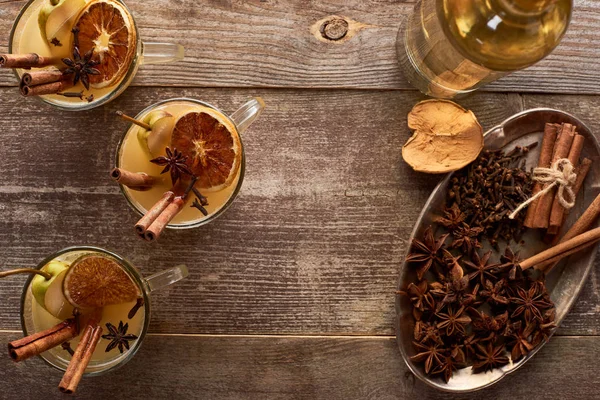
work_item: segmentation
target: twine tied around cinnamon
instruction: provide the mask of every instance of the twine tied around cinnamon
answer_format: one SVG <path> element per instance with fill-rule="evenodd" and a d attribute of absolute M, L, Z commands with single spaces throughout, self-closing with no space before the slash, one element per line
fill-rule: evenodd
<path fill-rule="evenodd" d="M 526 201 L 521 204 L 509 215 L 509 219 L 514 219 L 519 212 L 540 197 L 551 191 L 554 187 L 558 186 L 557 197 L 560 204 L 566 209 L 571 209 L 575 204 L 576 197 L 572 187 L 576 181 L 577 175 L 574 171 L 575 169 L 570 160 L 566 158 L 561 158 L 554 162 L 550 168 L 542 168 L 538 167 L 533 170 L 533 180 L 547 185 L 539 192 Z M 566 191 L 568 199 L 564 196 Z"/>

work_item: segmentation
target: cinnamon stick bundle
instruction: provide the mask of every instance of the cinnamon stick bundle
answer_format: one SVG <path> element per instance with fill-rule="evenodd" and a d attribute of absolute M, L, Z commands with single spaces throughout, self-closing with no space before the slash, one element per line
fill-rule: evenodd
<path fill-rule="evenodd" d="M 72 80 L 68 79 L 64 79 L 56 82 L 42 84 L 34 86 L 21 86 L 20 89 L 22 95 L 27 97 L 54 94 L 61 92 L 74 86 Z"/>
<path fill-rule="evenodd" d="M 34 86 L 42 84 L 57 82 L 63 78 L 63 73 L 59 70 L 55 68 L 47 69 L 36 71 L 29 72 L 25 73 L 21 76 L 21 81 L 20 86 Z"/>
<path fill-rule="evenodd" d="M 177 196 L 173 200 L 164 210 L 152 223 L 145 232 L 144 237 L 147 241 L 152 242 L 158 239 L 160 235 L 164 229 L 168 224 L 184 207 L 185 201 L 183 196 Z"/>
<path fill-rule="evenodd" d="M 59 385 L 59 390 L 64 393 L 71 394 L 75 392 L 78 385 L 81 380 L 86 369 L 91 359 L 97 345 L 101 337 L 102 329 L 95 321 L 87 324 L 82 337 L 78 345 L 66 371 Z"/>
<path fill-rule="evenodd" d="M 559 133 L 555 144 L 551 164 L 560 159 L 568 157 L 575 135 L 575 127 L 570 124 L 564 123 Z M 554 188 L 540 198 L 535 211 L 535 216 L 532 224 L 534 228 L 548 228 L 552 206 L 556 192 L 556 188 Z"/>
<path fill-rule="evenodd" d="M 8 54 L 0 55 L 0 68 L 22 68 L 26 69 L 33 68 L 39 68 L 47 66 L 53 64 L 55 60 L 50 57 L 42 57 L 35 53 L 28 54 Z"/>
<path fill-rule="evenodd" d="M 151 209 L 147 211 L 145 215 L 139 220 L 135 227 L 136 231 L 143 239 L 146 232 L 152 223 L 164 212 L 167 207 L 173 200 L 175 196 L 174 192 L 168 190 L 163 196 Z"/>
<path fill-rule="evenodd" d="M 19 362 L 42 353 L 65 342 L 70 340 L 79 334 L 77 321 L 73 318 L 65 321 L 49 329 L 12 342 L 8 344 L 9 355 L 15 362 Z"/>
<path fill-rule="evenodd" d="M 131 172 L 123 169 L 118 168 L 114 168 L 111 172 L 111 177 L 118 183 L 128 187 L 133 190 L 140 191 L 146 191 L 152 188 L 152 186 L 157 182 L 157 178 L 142 172 L 138 173 Z"/>
<path fill-rule="evenodd" d="M 540 154 L 537 167 L 540 168 L 550 168 L 555 145 L 559 130 L 562 125 L 547 123 L 545 125 Z M 529 205 L 524 223 L 525 227 L 533 228 L 537 208 L 539 204 L 539 198 Z M 536 182 L 533 189 L 532 196 L 534 196 L 542 190 L 542 183 Z"/>

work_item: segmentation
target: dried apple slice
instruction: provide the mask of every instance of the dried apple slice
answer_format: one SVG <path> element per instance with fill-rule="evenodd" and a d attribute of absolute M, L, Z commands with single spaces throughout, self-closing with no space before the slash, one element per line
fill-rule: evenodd
<path fill-rule="evenodd" d="M 105 256 L 97 255 L 86 255 L 78 259 L 71 265 L 64 278 L 63 287 L 64 295 L 73 306 L 83 309 L 100 308 L 109 305 L 120 304 L 135 301 L 141 296 L 138 287 L 116 261 Z"/>
<path fill-rule="evenodd" d="M 172 136 L 171 147 L 181 151 L 187 158 L 187 164 L 198 179 L 196 186 L 208 192 L 220 190 L 230 185 L 237 175 L 241 161 L 241 143 L 236 129 L 230 122 L 226 121 L 224 116 L 213 112 L 190 112 L 179 118 L 175 125 Z"/>
<path fill-rule="evenodd" d="M 96 67 L 102 74 L 90 76 L 91 87 L 98 88 L 107 87 L 117 83 L 126 75 L 136 53 L 137 45 L 136 31 L 132 17 L 121 3 L 113 0 L 98 0 L 90 2 L 86 8 L 80 13 L 74 27 L 79 30 L 79 50 L 82 55 L 86 54 L 89 50 L 94 49 L 93 59 L 101 63 Z"/>
<path fill-rule="evenodd" d="M 472 112 L 451 101 L 445 100 L 426 100 L 416 104 L 408 115 L 408 126 L 415 132 L 402 148 L 402 155 L 405 161 L 416 171 L 434 174 L 455 171 L 467 165 L 476 159 L 483 148 L 483 129 Z"/>

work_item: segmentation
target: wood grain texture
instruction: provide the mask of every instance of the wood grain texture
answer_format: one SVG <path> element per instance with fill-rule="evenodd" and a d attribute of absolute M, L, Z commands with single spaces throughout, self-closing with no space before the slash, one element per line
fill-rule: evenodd
<path fill-rule="evenodd" d="M 411 13 L 415 3 L 395 0 L 321 0 L 308 2 L 303 0 L 214 0 L 201 2 L 190 0 L 156 0 L 151 2 L 140 0 L 127 0 L 139 26 L 141 37 L 146 41 L 174 41 L 186 46 L 186 59 L 175 67 L 171 65 L 146 66 L 142 68 L 134 84 L 145 86 L 226 87 L 274 87 L 411 89 L 398 67 L 395 44 L 397 32 L 403 18 Z M 560 46 L 546 59 L 532 67 L 514 74 L 486 88 L 492 91 L 564 92 L 571 93 L 600 93 L 600 68 L 597 61 L 600 56 L 597 28 L 600 23 L 600 0 L 576 0 L 571 25 Z M 317 39 L 311 31 L 316 23 L 333 15 L 344 17 L 357 32 L 353 36 L 339 42 L 328 42 Z M 0 52 L 6 51 L 12 22 L 25 0 L 0 2 Z M 16 79 L 7 71 L 0 71 L 0 85 L 17 85 Z"/>
<path fill-rule="evenodd" d="M 151 331 L 160 333 L 305 334 L 393 335 L 393 294 L 406 243 L 420 209 L 439 178 L 412 172 L 401 160 L 401 145 L 409 138 L 405 115 L 420 98 L 415 92 L 334 90 L 283 90 L 131 88 L 126 95 L 102 109 L 80 114 L 62 112 L 17 96 L 12 88 L 1 89 L 0 119 L 4 137 L 0 145 L 4 173 L 0 188 L 0 218 L 4 223 L 0 238 L 0 258 L 5 266 L 32 266 L 57 249 L 75 244 L 99 245 L 126 256 L 147 275 L 182 262 L 190 267 L 191 277 L 169 290 L 156 294 Z M 137 218 L 107 175 L 114 165 L 114 149 L 127 126 L 113 115 L 117 109 L 133 114 L 157 100 L 183 95 L 203 99 L 231 112 L 251 94 L 263 96 L 268 106 L 264 114 L 244 135 L 247 157 L 247 175 L 239 198 L 222 218 L 198 230 L 166 233 L 155 246 L 139 241 L 132 231 Z M 480 93 L 461 102 L 475 111 L 486 130 L 519 110 L 530 100 L 517 95 Z M 563 334 L 599 334 L 596 279 L 599 269 L 598 263 L 581 300 L 565 322 Z M 13 278 L 0 284 L 0 328 L 19 329 L 19 300 L 23 278 Z M 549 104 L 560 99 L 561 107 L 588 120 L 597 132 L 600 122 L 592 117 L 599 108 L 594 97 L 574 96 L 538 96 Z"/>
<path fill-rule="evenodd" d="M 594 399 L 600 385 L 600 379 L 594 366 L 600 347 L 600 338 L 556 337 L 521 369 L 492 387 L 469 395 L 452 395 L 436 391 L 417 380 L 408 370 L 401 358 L 393 338 L 327 338 L 150 336 L 132 361 L 117 372 L 94 378 L 84 378 L 78 389 L 77 399 L 115 398 L 140 399 L 305 399 L 349 400 L 356 399 L 383 400 L 425 398 L 445 400 L 461 399 L 466 400 L 487 398 L 520 400 L 539 399 Z M 0 385 L 3 400 L 64 398 L 56 388 L 62 374 L 36 358 L 16 365 L 6 357 L 0 357 Z M 0 333 L 0 342 L 5 342 L 17 336 Z M 18 382 L 18 391 L 13 383 Z M 580 368 L 584 364 L 591 368 Z"/>

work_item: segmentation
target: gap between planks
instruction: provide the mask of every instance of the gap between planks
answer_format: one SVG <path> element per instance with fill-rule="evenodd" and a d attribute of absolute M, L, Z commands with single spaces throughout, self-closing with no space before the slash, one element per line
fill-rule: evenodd
<path fill-rule="evenodd" d="M 146 336 L 167 337 L 202 338 L 253 338 L 257 339 L 261 338 L 270 339 L 338 339 L 375 340 L 395 340 L 397 336 L 393 335 L 297 335 L 275 334 L 270 335 L 266 334 L 190 334 L 180 333 L 169 334 L 155 333 L 150 333 Z M 556 335 L 556 337 L 573 339 L 588 338 L 600 338 L 600 335 Z M 17 334 L 22 333 L 22 331 L 16 330 L 0 330 L 0 334 Z"/>
<path fill-rule="evenodd" d="M 271 334 L 273 335 L 265 334 L 196 334 L 174 333 L 170 334 L 156 333 L 149 333 L 145 336 L 179 337 L 188 337 L 211 338 L 286 338 L 295 339 L 299 338 L 304 339 L 357 339 L 366 340 L 364 339 L 379 340 L 384 339 L 386 340 L 395 339 L 395 335 L 367 335 L 363 336 L 359 335 L 301 335 Z M 23 332 L 20 330 L 0 330 L 0 334 L 18 334 Z"/>
<path fill-rule="evenodd" d="M 133 88 L 146 88 L 167 89 L 172 88 L 187 89 L 246 90 L 279 90 L 283 91 L 288 90 L 325 91 L 366 91 L 389 92 L 407 92 L 420 93 L 416 88 L 400 87 L 395 88 L 391 87 L 365 86 L 338 86 L 334 87 L 324 86 L 297 86 L 293 85 L 285 86 L 256 85 L 240 86 L 198 85 L 198 86 L 170 84 L 139 84 L 133 83 L 128 87 Z M 533 95 L 560 95 L 594 97 L 600 97 L 600 91 L 596 92 L 576 93 L 575 91 L 549 90 L 540 90 L 521 88 L 516 88 L 512 91 L 505 88 L 499 88 L 484 86 L 476 91 L 477 93 L 498 94 L 513 94 L 522 96 Z M 18 88 L 18 82 L 7 84 L 0 82 L 0 89 Z M 461 102 L 464 98 L 448 99 L 457 102 Z M 426 98 L 435 100 L 437 98 L 423 94 Z"/>

